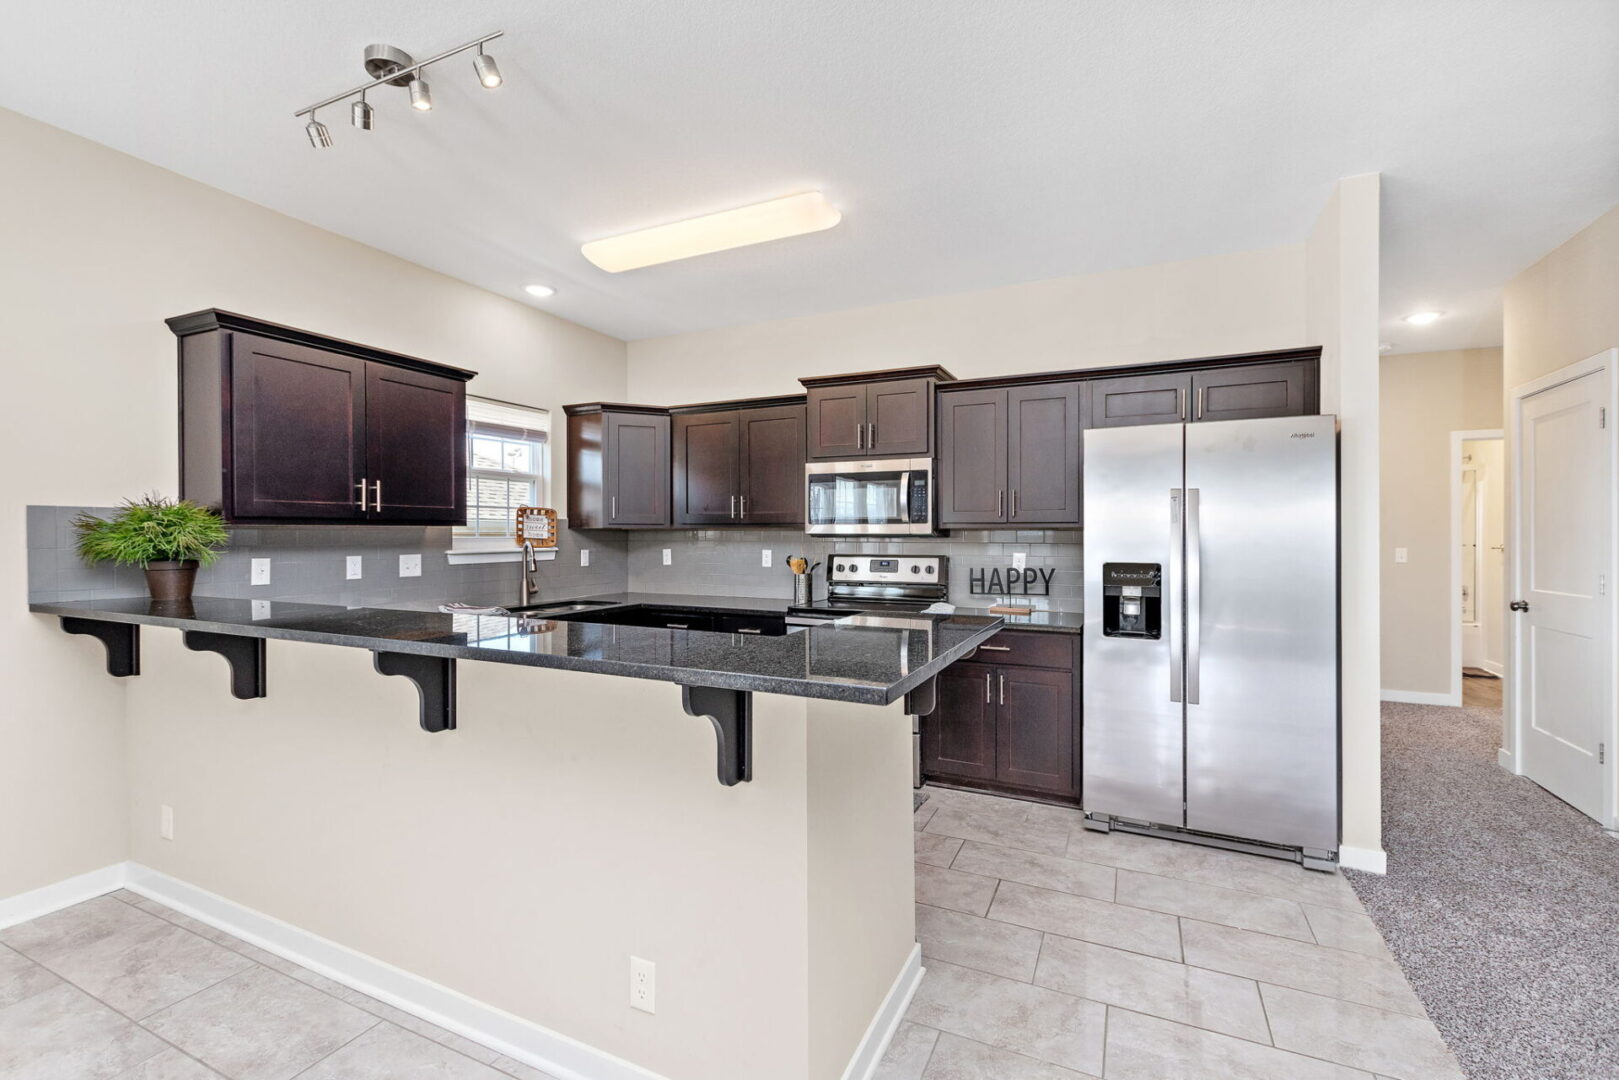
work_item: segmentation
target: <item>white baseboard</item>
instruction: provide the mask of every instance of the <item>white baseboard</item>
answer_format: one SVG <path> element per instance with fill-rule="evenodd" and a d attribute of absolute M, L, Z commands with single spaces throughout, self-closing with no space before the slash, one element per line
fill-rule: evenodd
<path fill-rule="evenodd" d="M 1513 754 L 1507 750 L 1502 748 L 1498 750 L 1498 763 L 1499 767 L 1506 771 L 1515 775 L 1518 773 L 1515 767 Z"/>
<path fill-rule="evenodd" d="M 667 1080 L 649 1070 L 392 965 L 146 867 L 131 862 L 123 886 L 365 994 L 555 1076 L 562 1080 Z"/>
<path fill-rule="evenodd" d="M 916 943 L 908 955 L 881 1006 L 873 1019 L 843 1074 L 843 1080 L 872 1080 L 899 1024 L 903 1018 L 924 974 L 921 964 L 920 944 Z"/>
<path fill-rule="evenodd" d="M 120 862 L 5 899 L 0 899 L 0 930 L 10 927 L 116 890 L 124 886 L 128 864 Z"/>
<path fill-rule="evenodd" d="M 1339 846 L 1339 865 L 1344 868 L 1378 874 L 1387 874 L 1387 855 L 1382 849 L 1368 849 L 1349 846 Z"/>
<path fill-rule="evenodd" d="M 1461 705 L 1460 695 L 1453 695 L 1447 692 L 1442 693 L 1409 691 L 1390 689 L 1382 689 L 1381 700 L 1387 702 L 1457 707 Z"/>
<path fill-rule="evenodd" d="M 1499 678 L 1504 678 L 1505 670 L 1504 664 L 1491 661 L 1484 661 L 1480 663 L 1480 668 Z"/>

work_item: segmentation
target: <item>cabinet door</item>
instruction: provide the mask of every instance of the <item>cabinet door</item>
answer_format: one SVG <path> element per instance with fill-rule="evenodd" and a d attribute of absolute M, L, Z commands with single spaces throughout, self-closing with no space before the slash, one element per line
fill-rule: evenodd
<path fill-rule="evenodd" d="M 627 413 L 609 413 L 605 415 L 603 444 L 604 494 L 607 498 L 607 526 L 670 526 L 670 420 L 668 416 Z"/>
<path fill-rule="evenodd" d="M 1073 756 L 1076 722 L 1072 672 L 1003 666 L 995 668 L 995 694 L 997 705 L 996 741 L 997 745 L 995 779 L 1006 784 L 1060 794 L 1074 794 L 1075 777 Z"/>
<path fill-rule="evenodd" d="M 1302 415 L 1316 411 L 1312 374 L 1315 366 L 1307 361 L 1250 365 L 1194 372 L 1192 378 L 1194 402 L 1192 418 L 1196 421 L 1212 421 Z"/>
<path fill-rule="evenodd" d="M 1057 385 L 1016 387 L 1008 391 L 1008 483 L 1010 491 L 1008 519 L 1011 524 L 1078 524 L 1080 520 L 1081 387 L 1077 382 Z"/>
<path fill-rule="evenodd" d="M 367 363 L 365 403 L 370 520 L 464 525 L 466 516 L 466 435 L 464 382 L 434 375 Z"/>
<path fill-rule="evenodd" d="M 738 414 L 740 420 L 742 503 L 739 516 L 748 524 L 803 524 L 805 511 L 806 408 L 797 405 L 741 410 Z"/>
<path fill-rule="evenodd" d="M 358 487 L 365 475 L 365 360 L 236 332 L 231 338 L 231 416 L 230 455 L 225 465 L 230 516 L 235 519 L 364 519 Z"/>
<path fill-rule="evenodd" d="M 1191 380 L 1187 372 L 1130 376 L 1119 376 L 1091 381 L 1092 407 L 1091 426 L 1101 428 L 1146 424 L 1184 422 L 1188 417 L 1188 399 Z"/>
<path fill-rule="evenodd" d="M 674 523 L 680 525 L 734 524 L 739 522 L 738 503 L 740 494 L 739 459 L 739 423 L 737 411 L 726 411 L 677 415 L 673 419 L 673 463 Z"/>
<path fill-rule="evenodd" d="M 929 455 L 932 450 L 933 384 L 929 379 L 919 378 L 868 384 L 867 389 L 867 421 L 866 456 L 893 457 Z"/>
<path fill-rule="evenodd" d="M 989 665 L 959 662 L 945 669 L 937 678 L 937 704 L 933 714 L 923 718 L 923 774 L 973 779 L 993 780 L 996 775 L 995 708 L 993 694 L 995 668 Z"/>
<path fill-rule="evenodd" d="M 1006 523 L 1007 519 L 1007 460 L 1008 438 L 1007 415 L 1008 392 L 1004 390 L 979 390 L 939 394 L 939 523 L 941 527 Z"/>
<path fill-rule="evenodd" d="M 867 408 L 866 386 L 862 384 L 812 388 L 807 391 L 808 457 L 812 459 L 834 459 L 861 456 L 866 452 L 865 443 Z"/>

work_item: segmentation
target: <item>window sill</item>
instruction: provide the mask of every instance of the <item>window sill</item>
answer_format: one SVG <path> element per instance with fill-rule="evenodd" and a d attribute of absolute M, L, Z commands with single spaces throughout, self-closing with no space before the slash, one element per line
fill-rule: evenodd
<path fill-rule="evenodd" d="M 509 538 L 486 542 L 470 538 L 463 542 L 458 541 L 456 546 L 445 554 L 449 565 L 471 565 L 522 561 L 522 550 L 514 545 Z M 550 561 L 556 559 L 556 549 L 540 549 L 535 552 L 537 561 Z"/>

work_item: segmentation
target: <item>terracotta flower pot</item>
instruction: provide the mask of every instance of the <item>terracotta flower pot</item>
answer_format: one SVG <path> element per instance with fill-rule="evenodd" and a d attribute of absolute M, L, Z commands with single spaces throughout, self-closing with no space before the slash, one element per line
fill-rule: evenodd
<path fill-rule="evenodd" d="M 188 601 L 192 596 L 198 564 L 197 560 L 157 561 L 146 563 L 145 574 L 149 592 L 154 601 L 163 602 Z"/>

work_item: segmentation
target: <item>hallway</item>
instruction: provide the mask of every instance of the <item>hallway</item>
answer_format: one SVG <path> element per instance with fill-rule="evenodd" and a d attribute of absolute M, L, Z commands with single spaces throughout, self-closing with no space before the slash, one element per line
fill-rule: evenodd
<path fill-rule="evenodd" d="M 1384 844 L 1389 858 L 1388 875 L 1346 874 L 1430 1015 L 1472 1080 L 1575 1080 L 1619 1076 L 1619 1004 L 1612 995 L 1612 973 L 1619 968 L 1619 894 L 1619 845 L 1583 816 L 1530 781 L 1497 767 L 1501 711 L 1483 707 L 1453 708 L 1387 703 L 1383 705 Z"/>

